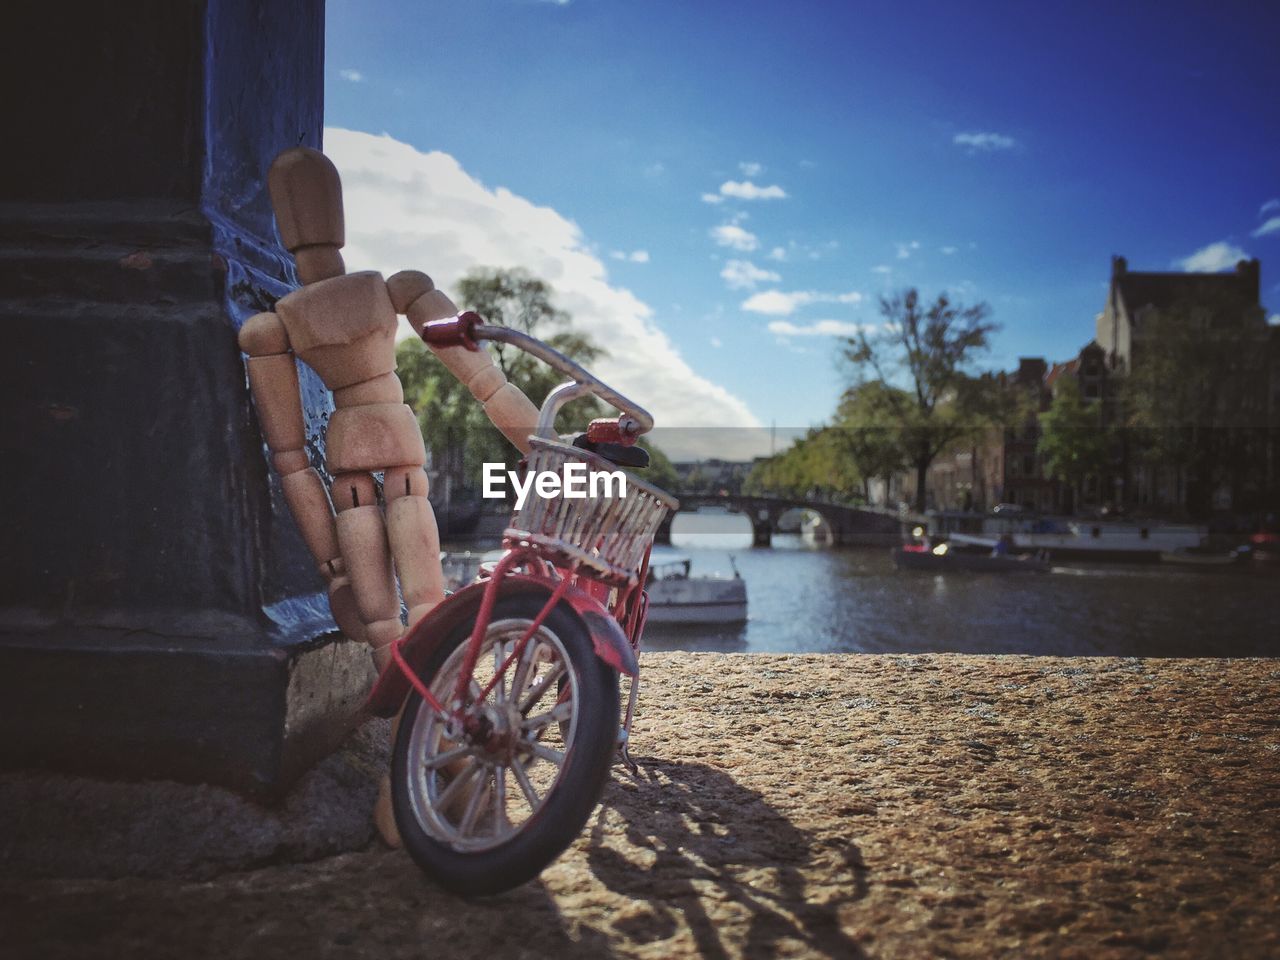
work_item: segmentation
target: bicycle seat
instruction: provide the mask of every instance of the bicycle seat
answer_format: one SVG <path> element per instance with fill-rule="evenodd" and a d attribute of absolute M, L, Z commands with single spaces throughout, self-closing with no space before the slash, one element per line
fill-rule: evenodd
<path fill-rule="evenodd" d="M 571 441 L 573 446 L 589 451 L 619 466 L 639 469 L 648 468 L 650 459 L 647 451 L 637 445 L 627 446 L 622 444 L 607 442 L 592 442 L 584 432 L 574 435 Z"/>

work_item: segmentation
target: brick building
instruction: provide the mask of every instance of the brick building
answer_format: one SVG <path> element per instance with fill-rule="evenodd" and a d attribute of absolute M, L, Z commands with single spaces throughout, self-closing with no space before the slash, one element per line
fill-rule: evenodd
<path fill-rule="evenodd" d="M 1256 509 L 1269 501 L 1273 507 L 1276 493 L 1276 431 L 1280 426 L 1280 328 L 1269 324 L 1260 300 L 1261 273 L 1258 259 L 1240 261 L 1232 271 L 1216 273 L 1131 272 L 1124 257 L 1115 255 L 1105 308 L 1096 318 L 1096 342 L 1103 348 L 1106 373 L 1117 381 L 1142 367 L 1145 347 L 1156 333 L 1158 317 L 1175 318 L 1179 323 L 1195 323 L 1208 346 L 1218 332 L 1228 332 L 1233 340 L 1249 345 L 1243 346 L 1239 377 L 1231 384 L 1235 407 L 1226 413 L 1249 432 L 1243 473 L 1230 479 L 1216 477 L 1211 495 L 1212 507 L 1222 510 Z M 1186 508 L 1193 479 L 1185 468 L 1162 462 L 1150 453 L 1142 437 L 1124 433 L 1113 477 L 1118 503 L 1145 513 L 1178 513 Z M 1106 422 L 1114 424 L 1123 412 L 1111 407 Z"/>
<path fill-rule="evenodd" d="M 1011 390 L 1019 393 L 1025 417 L 1003 430 L 994 430 L 937 458 L 929 470 L 927 500 L 930 509 L 984 511 L 1004 502 L 1042 513 L 1104 512 L 1117 509 L 1148 514 L 1179 514 L 1187 509 L 1189 481 L 1186 469 L 1158 461 L 1139 437 L 1124 429 L 1123 380 L 1142 363 L 1144 346 L 1153 332 L 1157 315 L 1194 317 L 1209 339 L 1215 330 L 1230 328 L 1233 336 L 1243 336 L 1267 362 L 1246 364 L 1250 381 L 1238 417 L 1250 429 L 1246 476 L 1239 482 L 1214 489 L 1212 505 L 1221 510 L 1255 510 L 1276 503 L 1280 447 L 1280 327 L 1268 323 L 1260 303 L 1260 265 L 1258 260 L 1241 261 L 1233 271 L 1215 274 L 1129 271 L 1125 257 L 1112 258 L 1112 273 L 1104 309 L 1095 317 L 1095 337 L 1071 359 L 1052 364 L 1035 357 L 1020 358 L 1017 370 L 999 375 Z M 1082 400 L 1096 409 L 1099 429 L 1111 431 L 1109 468 L 1074 487 L 1048 477 L 1038 447 L 1041 434 L 1039 414 L 1047 410 L 1065 377 L 1075 380 Z M 909 501 L 914 493 L 914 475 L 903 474 L 885 491 Z"/>

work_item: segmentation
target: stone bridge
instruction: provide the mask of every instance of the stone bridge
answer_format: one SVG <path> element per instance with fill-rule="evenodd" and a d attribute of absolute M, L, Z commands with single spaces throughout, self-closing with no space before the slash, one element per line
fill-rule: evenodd
<path fill-rule="evenodd" d="M 812 511 L 823 519 L 830 533 L 832 546 L 875 546 L 892 545 L 900 542 L 904 525 L 924 522 L 924 518 L 884 508 L 852 505 L 782 496 L 676 493 L 681 505 L 680 512 L 693 512 L 704 507 L 717 507 L 746 516 L 752 525 L 754 546 L 768 547 L 783 515 L 796 510 Z M 658 531 L 656 543 L 669 543 L 672 517 L 668 517 Z"/>

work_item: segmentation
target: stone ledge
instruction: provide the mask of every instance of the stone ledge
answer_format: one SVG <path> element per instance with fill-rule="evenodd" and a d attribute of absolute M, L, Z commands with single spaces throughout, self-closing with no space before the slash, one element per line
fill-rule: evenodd
<path fill-rule="evenodd" d="M 0 840 L 0 879 L 148 877 L 195 880 L 282 863 L 307 862 L 367 847 L 372 838 L 370 814 L 389 755 L 389 721 L 372 721 L 360 729 L 339 749 L 303 776 L 280 804 L 266 807 L 222 787 L 162 781 L 114 782 L 34 772 L 0 773 L 0 821 L 7 826 Z"/>
<path fill-rule="evenodd" d="M 633 743 L 642 771 L 635 779 L 617 767 L 602 806 L 582 838 L 536 882 L 492 900 L 469 903 L 447 896 L 424 880 L 404 855 L 377 848 L 307 864 L 273 866 L 204 883 L 144 880 L 0 880 L 0 926 L 13 957 L 181 955 L 186 958 L 238 956 L 467 957 L 960 957 L 1264 957 L 1280 955 L 1280 828 L 1280 662 L 1269 660 L 1143 660 L 968 656 L 663 654 L 644 656 L 646 685 Z"/>

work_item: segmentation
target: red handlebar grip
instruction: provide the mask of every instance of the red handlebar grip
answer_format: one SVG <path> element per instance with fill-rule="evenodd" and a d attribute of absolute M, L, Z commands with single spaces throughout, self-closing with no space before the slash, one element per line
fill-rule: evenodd
<path fill-rule="evenodd" d="M 428 344 L 444 347 L 453 346 L 463 346 L 471 350 L 478 350 L 479 346 L 473 335 L 474 327 L 482 322 L 482 318 L 474 312 L 468 311 L 456 317 L 428 322 L 421 331 L 421 338 Z"/>
<path fill-rule="evenodd" d="M 611 443 L 629 446 L 636 442 L 637 436 L 625 432 L 621 429 L 618 418 L 606 418 L 591 421 L 586 432 L 587 440 L 593 443 Z"/>

